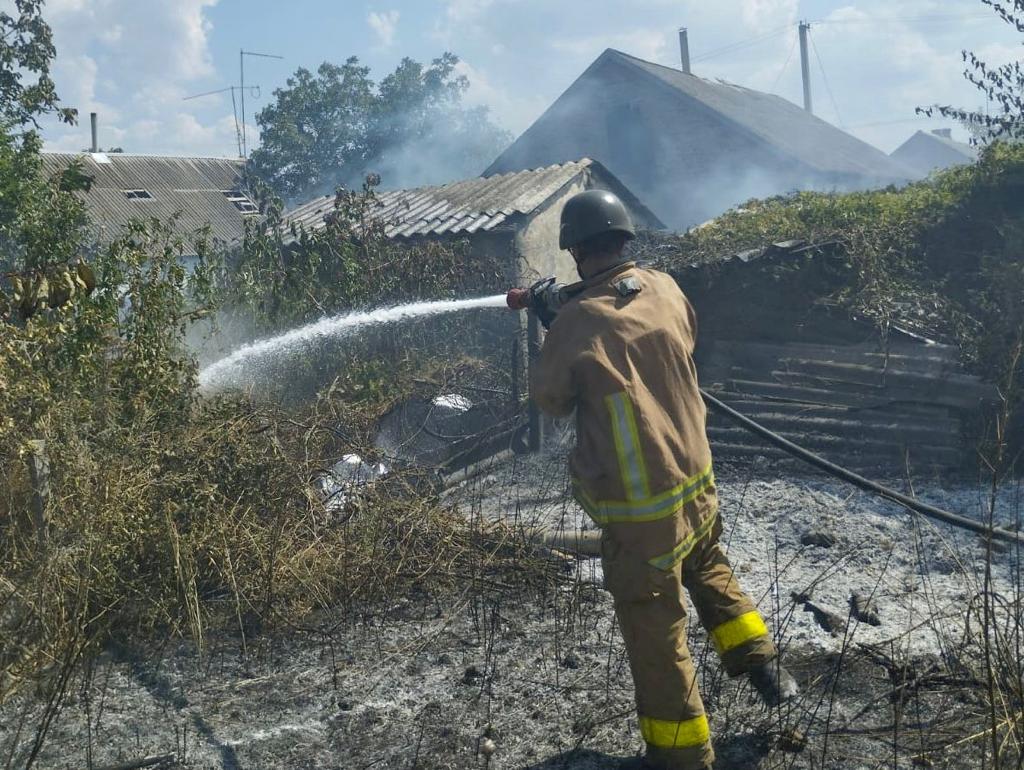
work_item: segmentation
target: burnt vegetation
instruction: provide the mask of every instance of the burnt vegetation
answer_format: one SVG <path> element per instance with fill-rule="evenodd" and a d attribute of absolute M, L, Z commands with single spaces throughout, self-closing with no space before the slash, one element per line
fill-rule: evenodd
<path fill-rule="evenodd" d="M 592 562 L 564 477 L 564 440 L 540 457 L 515 457 L 460 484 L 442 484 L 431 470 L 409 465 L 331 502 L 315 486 L 343 454 L 378 460 L 374 437 L 382 420 L 403 404 L 442 393 L 492 399 L 517 416 L 522 405 L 509 329 L 477 315 L 425 322 L 323 347 L 268 369 L 256 391 L 200 397 L 194 339 L 247 341 L 328 315 L 374 305 L 496 292 L 500 273 L 457 245 L 396 246 L 367 215 L 375 184 L 339 193 L 330 226 L 286 244 L 272 196 L 256 189 L 267 222 L 230 251 L 199 234 L 183 241 L 158 222 L 141 222 L 110 246 L 89 242 L 77 190 L 89 182 L 75 166 L 52 178 L 42 173 L 33 119 L 59 107 L 47 72 L 54 53 L 38 2 L 18 0 L 19 17 L 0 15 L 0 102 L 10 106 L 0 144 L 0 762 L 7 768 L 192 764 L 423 767 L 609 768 L 635 749 L 628 665 Z M 804 687 L 800 701 L 765 713 L 752 705 L 744 684 L 726 681 L 695 622 L 690 630 L 723 767 L 1024 767 L 1024 590 L 1019 549 L 951 534 L 817 482 L 787 482 L 756 459 L 721 471 L 738 569 L 756 571 L 771 623 Z M 987 492 L 979 515 L 1019 530 L 1018 427 L 1024 324 L 1024 149 L 997 140 L 977 163 L 902 189 L 844 195 L 804 194 L 747 204 L 682 237 L 644 237 L 636 250 L 672 272 L 777 241 L 802 238 L 819 267 L 802 291 L 808 299 L 872 318 L 883 337 L 908 306 L 959 348 L 970 367 L 1000 387 L 977 453 Z M 834 642 L 791 641 L 806 616 Z M 743 534 L 768 519 L 775 539 L 745 544 Z M 783 268 L 765 278 L 784 290 L 793 276 Z M 789 533 L 791 518 L 830 531 Z M 343 69 L 318 73 L 326 80 L 361 76 Z M 191 275 L 180 264 L 184 252 L 200 257 Z M 308 72 L 291 87 L 314 87 Z"/>

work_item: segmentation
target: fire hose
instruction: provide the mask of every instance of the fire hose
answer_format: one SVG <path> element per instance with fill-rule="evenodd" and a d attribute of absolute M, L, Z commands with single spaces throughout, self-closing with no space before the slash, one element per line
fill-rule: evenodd
<path fill-rule="evenodd" d="M 732 420 L 745 429 L 784 451 L 788 454 L 854 486 L 933 519 L 1003 541 L 1024 544 L 1024 534 L 996 527 L 989 527 L 985 524 L 914 499 L 827 460 L 775 433 L 730 407 L 701 388 L 701 395 L 710 409 Z"/>
<path fill-rule="evenodd" d="M 926 517 L 1000 541 L 1024 544 L 1024 534 L 985 524 L 912 498 L 849 470 L 818 455 L 768 429 L 701 389 L 700 393 L 708 407 L 788 454 L 836 478 Z M 579 291 L 580 284 L 566 287 L 549 278 L 538 282 L 528 289 L 512 289 L 508 294 L 507 302 L 511 309 L 535 312 L 547 326 L 564 303 Z"/>

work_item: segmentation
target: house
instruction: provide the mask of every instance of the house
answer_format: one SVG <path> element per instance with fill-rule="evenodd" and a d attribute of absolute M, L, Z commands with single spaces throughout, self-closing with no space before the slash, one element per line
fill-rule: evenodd
<path fill-rule="evenodd" d="M 60 172 L 76 161 L 82 164 L 84 172 L 93 179 L 91 188 L 82 194 L 97 240 L 102 244 L 110 243 L 122 234 L 129 221 L 155 219 L 171 224 L 173 232 L 184 237 L 187 243 L 191 234 L 208 226 L 212 238 L 229 244 L 244 236 L 246 220 L 259 215 L 258 208 L 244 191 L 244 162 L 240 159 L 197 157 L 177 157 L 116 153 L 42 153 L 45 172 L 52 174 Z"/>
<path fill-rule="evenodd" d="M 893 152 L 891 157 L 908 167 L 916 171 L 920 178 L 926 177 L 934 171 L 974 163 L 978 156 L 977 150 L 969 145 L 953 140 L 951 129 L 937 129 L 930 132 L 919 131 Z"/>
<path fill-rule="evenodd" d="M 558 249 L 559 220 L 563 203 L 575 193 L 589 189 L 602 189 L 614 192 L 623 200 L 639 229 L 664 230 L 664 225 L 637 197 L 599 162 L 586 158 L 549 166 L 463 180 L 440 186 L 378 192 L 374 217 L 385 224 L 387 237 L 409 242 L 425 239 L 440 240 L 468 239 L 474 252 L 506 265 L 506 274 L 511 282 L 522 285 L 553 274 L 563 281 L 578 281 L 571 255 Z M 285 223 L 307 231 L 314 231 L 325 227 L 325 218 L 334 211 L 334 195 L 319 197 L 286 213 Z"/>
<path fill-rule="evenodd" d="M 652 208 L 653 213 L 676 230 L 701 223 L 746 200 L 802 190 L 857 190 L 905 182 L 915 173 L 878 150 L 782 98 L 721 81 L 713 81 L 608 49 L 551 105 L 549 109 L 483 172 L 487 177 L 587 156 L 599 161 Z"/>

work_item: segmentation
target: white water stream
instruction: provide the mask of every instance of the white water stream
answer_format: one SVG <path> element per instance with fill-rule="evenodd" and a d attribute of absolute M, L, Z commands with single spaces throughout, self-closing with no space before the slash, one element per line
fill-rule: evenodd
<path fill-rule="evenodd" d="M 211 390 L 243 380 L 246 370 L 264 358 L 283 355 L 299 347 L 322 339 L 343 337 L 358 328 L 479 308 L 494 308 L 507 306 L 505 293 L 493 296 L 462 300 L 453 300 L 415 303 L 363 312 L 356 312 L 324 319 L 274 337 L 244 345 L 223 358 L 202 369 L 199 374 L 199 385 L 201 390 Z"/>

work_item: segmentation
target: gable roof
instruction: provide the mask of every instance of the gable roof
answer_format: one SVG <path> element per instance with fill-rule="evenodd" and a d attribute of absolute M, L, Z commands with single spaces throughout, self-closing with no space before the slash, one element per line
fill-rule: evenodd
<path fill-rule="evenodd" d="M 934 131 L 928 132 L 919 130 L 892 153 L 892 157 L 904 164 L 918 171 L 920 175 L 927 175 L 935 170 L 973 163 L 979 157 L 976 148 L 952 139 L 945 131 L 939 132 Z"/>
<path fill-rule="evenodd" d="M 591 77 L 600 77 L 600 68 L 609 63 L 619 64 L 637 76 L 661 88 L 668 98 L 697 102 L 740 130 L 772 146 L 775 151 L 819 172 L 855 176 L 885 182 L 909 181 L 913 173 L 881 151 L 841 130 L 783 98 L 719 80 L 713 81 L 634 57 L 614 49 L 606 49 L 576 81 Z M 503 158 L 514 157 L 516 145 L 530 135 L 530 128 L 495 161 L 485 174 L 503 169 Z M 547 113 L 536 122 L 545 120 Z"/>
<path fill-rule="evenodd" d="M 594 186 L 607 188 L 618 195 L 634 215 L 648 228 L 663 229 L 665 225 L 598 161 L 586 158 L 577 161 L 487 177 L 478 177 L 438 186 L 380 192 L 376 194 L 378 206 L 372 216 L 385 223 L 385 234 L 392 238 L 466 234 L 490 231 L 536 212 L 567 186 L 582 179 Z M 325 227 L 325 218 L 334 211 L 335 195 L 317 197 L 285 214 L 285 223 L 311 232 Z"/>
<path fill-rule="evenodd" d="M 81 195 L 101 241 L 110 242 L 132 220 L 156 218 L 166 222 L 177 216 L 173 229 L 178 234 L 187 235 L 209 224 L 212 236 L 228 243 L 244 235 L 244 220 L 255 213 L 256 206 L 239 189 L 243 183 L 244 162 L 240 159 L 140 155 L 117 153 L 41 153 L 44 170 L 49 174 L 60 173 L 76 160 L 82 163 L 85 173 L 93 179 L 91 189 Z M 233 192 L 238 205 L 229 198 L 226 192 Z"/>

